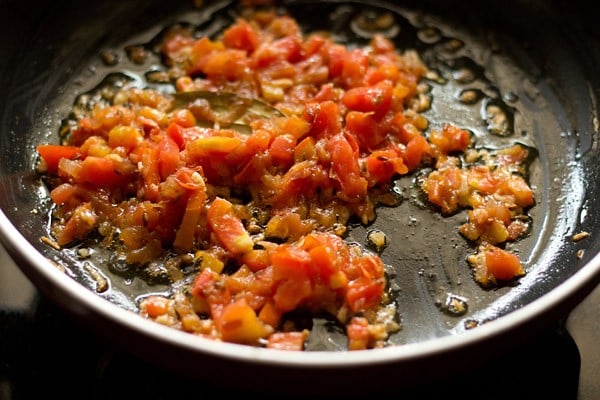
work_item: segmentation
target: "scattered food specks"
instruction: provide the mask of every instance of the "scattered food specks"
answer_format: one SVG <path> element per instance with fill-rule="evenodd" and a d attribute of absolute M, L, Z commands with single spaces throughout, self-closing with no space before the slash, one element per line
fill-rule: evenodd
<path fill-rule="evenodd" d="M 583 231 L 573 235 L 572 240 L 575 242 L 579 241 L 588 237 L 589 235 L 590 237 L 590 233 L 586 231 Z"/>
<path fill-rule="evenodd" d="M 41 242 L 42 242 L 50 246 L 56 250 L 61 250 L 61 246 L 56 242 L 52 239 L 47 237 L 48 236 L 43 236 L 40 238 Z"/>

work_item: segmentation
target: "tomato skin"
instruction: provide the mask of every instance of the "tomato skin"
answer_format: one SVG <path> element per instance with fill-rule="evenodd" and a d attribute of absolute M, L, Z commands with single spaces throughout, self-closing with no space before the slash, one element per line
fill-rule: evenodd
<path fill-rule="evenodd" d="M 80 148 L 76 146 L 44 144 L 38 146 L 36 148 L 45 163 L 48 173 L 53 175 L 57 173 L 60 159 L 65 158 L 71 160 L 77 159 L 82 156 Z"/>

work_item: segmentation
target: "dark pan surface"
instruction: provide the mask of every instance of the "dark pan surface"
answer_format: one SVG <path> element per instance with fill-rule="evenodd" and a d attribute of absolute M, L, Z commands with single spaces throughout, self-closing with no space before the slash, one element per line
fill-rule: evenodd
<path fill-rule="evenodd" d="M 515 313 L 520 317 L 499 327 L 499 332 L 511 331 L 510 323 L 535 331 L 566 315 L 600 280 L 600 263 L 597 254 L 600 244 L 599 188 L 598 108 L 600 56 L 596 41 L 581 20 L 558 23 L 571 15 L 559 12 L 560 3 L 518 1 L 509 8 L 496 3 L 480 5 L 475 2 L 407 2 L 400 6 L 381 3 L 288 1 L 282 3 L 309 29 L 340 29 L 339 40 L 365 41 L 364 32 L 350 27 L 370 12 L 391 13 L 396 21 L 393 37 L 399 48 L 416 48 L 430 67 L 440 72 L 445 83 L 432 82 L 433 108 L 426 114 L 433 129 L 448 121 L 471 130 L 488 147 L 517 142 L 537 149 L 528 171 L 537 202 L 530 213 L 533 221 L 530 235 L 513 245 L 526 265 L 527 275 L 515 285 L 485 291 L 474 282 L 464 257 L 473 250 L 457 231 L 466 216 L 463 212 L 447 219 L 431 211 L 415 188 L 415 175 L 398 180 L 396 189 L 403 202 L 398 208 L 380 208 L 374 225 L 353 227 L 349 239 L 365 245 L 369 229 L 382 229 L 390 242 L 381 256 L 389 266 L 403 329 L 391 339 L 396 345 L 419 343 L 464 333 L 466 321 L 488 322 Z M 237 8 L 227 1 L 208 3 L 208 11 L 191 10 L 193 2 L 58 2 L 13 2 L 14 18 L 3 16 L 2 33 L 16 32 L 17 41 L 1 43 L 0 79 L 1 107 L 0 132 L 0 205 L 7 220 L 43 255 L 68 265 L 67 274 L 94 293 L 95 283 L 69 252 L 58 253 L 38 240 L 47 233 L 49 202 L 40 179 L 34 172 L 36 144 L 58 141 L 58 129 L 78 96 L 91 90 L 109 74 L 124 73 L 138 85 L 147 85 L 143 73 L 158 66 L 157 57 L 140 65 L 129 60 L 124 49 L 129 45 L 152 45 L 166 25 L 184 22 L 198 27 L 199 32 L 213 34 L 236 17 Z M 93 324 L 112 319 L 109 314 L 90 316 L 89 304 L 76 302 L 82 294 L 70 295 L 39 271 L 50 264 L 36 265 L 28 255 L 19 254 L 20 239 L 11 228 L 4 227 L 2 242 L 44 293 Z M 134 310 L 137 295 L 166 288 L 147 285 L 142 279 L 125 279 L 98 265 L 113 285 L 101 296 L 126 309 Z M 488 134 L 484 112 L 487 101 L 501 106 L 511 118 L 510 130 L 504 137 Z M 310 350 L 339 350 L 345 348 L 345 338 L 319 323 L 309 346 Z M 446 312 L 445 303 L 450 295 L 467 300 L 468 312 L 459 316 Z M 484 96 L 474 105 L 464 105 L 455 98 L 464 89 L 478 89 Z M 421 348 L 403 357 L 386 354 L 379 361 L 419 360 Z M 110 322 L 114 338 L 129 330 L 120 317 Z M 116 66 L 105 65 L 100 56 L 101 51 L 112 51 L 120 58 Z M 473 79 L 463 83 L 457 78 L 464 67 L 473 72 Z M 186 358 L 184 350 L 170 347 L 169 359 Z M 140 339 L 140 343 L 161 342 L 160 332 Z M 576 243 L 571 236 L 585 230 L 592 235 Z M 538 299 L 546 298 L 547 310 L 534 306 Z M 529 315 L 515 312 L 534 302 Z M 369 362 L 368 355 L 349 362 Z M 445 344 L 441 341 L 435 348 L 443 353 Z M 306 365 L 320 364 L 312 358 Z M 518 339 L 505 339 L 506 345 Z"/>

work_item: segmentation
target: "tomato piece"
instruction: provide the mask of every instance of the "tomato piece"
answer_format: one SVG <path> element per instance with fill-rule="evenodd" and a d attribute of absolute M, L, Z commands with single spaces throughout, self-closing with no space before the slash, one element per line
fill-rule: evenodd
<path fill-rule="evenodd" d="M 223 340 L 230 342 L 250 344 L 256 345 L 260 339 L 265 337 L 272 332 L 272 328 L 261 321 L 257 316 L 254 310 L 243 300 L 239 300 L 224 307 L 222 313 L 217 321 L 218 327 Z"/>
<path fill-rule="evenodd" d="M 181 224 L 177 230 L 174 242 L 173 243 L 174 248 L 183 251 L 191 251 L 194 245 L 196 228 L 200 217 L 204 210 L 207 198 L 206 192 L 206 188 L 203 186 L 192 192 L 189 196 Z"/>
<path fill-rule="evenodd" d="M 89 183 L 96 185 L 109 185 L 120 186 L 126 183 L 129 179 L 129 175 L 123 173 L 118 161 L 108 158 L 93 157 L 89 156 L 84 159 L 81 165 L 81 169 L 76 179 L 78 182 Z"/>
<path fill-rule="evenodd" d="M 176 141 L 168 135 L 165 134 L 159 145 L 158 162 L 159 173 L 162 180 L 166 179 L 170 175 L 175 173 L 180 164 L 180 158 L 179 147 Z"/>
<path fill-rule="evenodd" d="M 293 163 L 294 157 L 294 150 L 296 143 L 295 138 L 291 135 L 287 134 L 283 134 L 274 138 L 269 147 L 269 153 L 273 162 L 277 165 L 284 167 L 289 167 Z"/>
<path fill-rule="evenodd" d="M 502 280 L 504 281 L 513 279 L 524 274 L 524 270 L 518 257 L 514 254 L 494 246 L 486 246 L 484 251 L 485 255 L 485 265 L 489 273 L 497 280 Z"/>
<path fill-rule="evenodd" d="M 414 169 L 420 165 L 424 156 L 429 153 L 429 145 L 427 141 L 422 135 L 416 135 L 410 139 L 406 146 L 406 149 L 403 155 L 404 162 L 410 171 Z"/>
<path fill-rule="evenodd" d="M 389 149 L 387 150 L 381 150 L 373 151 L 366 159 L 366 166 L 369 177 L 369 181 L 372 186 L 378 183 L 387 183 L 396 175 L 403 175 L 408 173 L 409 171 L 403 160 L 394 150 Z"/>
<path fill-rule="evenodd" d="M 205 268 L 195 277 L 194 281 L 191 286 L 190 291 L 193 296 L 200 297 L 204 297 L 207 292 L 212 288 L 216 281 L 216 273 L 209 268 Z"/>
<path fill-rule="evenodd" d="M 368 328 L 368 322 L 366 318 L 362 317 L 353 317 L 347 325 L 346 327 L 346 331 L 348 338 L 348 350 L 363 350 L 368 348 L 370 338 L 370 334 Z"/>
<path fill-rule="evenodd" d="M 400 74 L 399 70 L 397 66 L 393 64 L 384 64 L 374 69 L 370 70 L 367 74 L 365 78 L 365 84 L 370 85 L 374 85 L 385 80 L 392 82 L 396 82 L 399 78 Z"/>
<path fill-rule="evenodd" d="M 333 44 L 328 47 L 328 64 L 329 78 L 332 79 L 341 76 L 343 70 L 344 60 L 347 55 L 347 50 L 345 46 L 338 44 Z"/>
<path fill-rule="evenodd" d="M 366 179 L 360 175 L 360 171 L 358 163 L 358 158 L 356 153 L 349 142 L 344 135 L 338 134 L 331 138 L 327 144 L 327 149 L 331 155 L 332 163 L 332 169 L 335 173 L 335 177 L 339 182 L 344 193 L 351 197 L 362 197 L 366 196 L 368 183 Z"/>
<path fill-rule="evenodd" d="M 512 176 L 500 186 L 498 192 L 504 194 L 510 194 L 514 197 L 516 205 L 520 207 L 528 207 L 534 204 L 534 198 L 532 189 L 522 177 L 518 176 Z"/>
<path fill-rule="evenodd" d="M 77 195 L 78 190 L 78 186 L 68 183 L 64 183 L 60 185 L 51 190 L 50 195 L 52 200 L 55 204 L 60 205 L 64 204 Z"/>
<path fill-rule="evenodd" d="M 256 31 L 249 23 L 242 19 L 238 19 L 236 23 L 227 28 L 223 33 L 223 42 L 226 47 L 242 50 L 249 54 L 253 52 L 259 46 L 259 37 Z"/>
<path fill-rule="evenodd" d="M 465 195 L 462 191 L 463 183 L 465 178 L 461 169 L 455 167 L 451 167 L 432 172 L 425 181 L 424 188 L 426 190 L 429 201 L 441 208 L 443 214 L 449 214 L 456 211 L 461 202 L 462 197 Z"/>
<path fill-rule="evenodd" d="M 380 116 L 384 114 L 389 110 L 392 103 L 392 95 L 393 89 L 392 85 L 389 81 L 385 80 L 371 86 L 363 86 L 350 89 L 346 91 L 341 100 L 344 105 L 350 109 L 363 112 L 374 112 L 375 114 Z"/>
<path fill-rule="evenodd" d="M 350 134 L 353 134 L 357 139 L 360 144 L 361 149 L 373 149 L 380 145 L 385 139 L 385 133 L 379 128 L 380 122 L 372 113 L 368 113 L 356 111 L 350 111 L 346 116 L 345 123 L 346 121 L 346 128 Z"/>
<path fill-rule="evenodd" d="M 311 280 L 310 266 L 311 260 L 309 253 L 304 250 L 294 246 L 280 246 L 271 256 L 271 260 L 273 267 L 273 279 L 280 282 L 273 297 L 276 305 L 279 309 L 285 312 L 292 310 L 305 300 L 312 296 L 313 290 Z"/>
<path fill-rule="evenodd" d="M 363 49 L 358 48 L 348 51 L 342 61 L 342 67 L 341 76 L 343 84 L 348 88 L 356 87 L 361 85 L 367 71 L 369 62 L 369 56 Z"/>
<path fill-rule="evenodd" d="M 327 285 L 332 289 L 339 289 L 347 284 L 347 277 L 337 266 L 336 260 L 338 255 L 334 249 L 327 247 L 323 245 L 319 245 L 310 249 L 309 252 L 313 268 L 315 268 L 319 277 L 319 280 Z"/>
<path fill-rule="evenodd" d="M 272 349 L 294 351 L 300 351 L 304 349 L 304 344 L 308 337 L 308 332 L 306 331 L 297 332 L 296 330 L 291 332 L 277 332 L 270 335 L 268 339 L 266 347 Z"/>
<path fill-rule="evenodd" d="M 432 131 L 429 137 L 429 141 L 433 144 L 445 155 L 455 152 L 464 152 L 471 143 L 470 134 L 467 130 L 458 128 L 446 123 L 441 131 Z"/>
<path fill-rule="evenodd" d="M 273 299 L 277 307 L 284 312 L 292 311 L 305 301 L 311 297 L 313 293 L 313 288 L 309 280 L 284 280 L 278 285 L 275 293 Z"/>
<path fill-rule="evenodd" d="M 191 47 L 190 62 L 187 66 L 186 71 L 188 74 L 193 75 L 202 72 L 209 56 L 215 52 L 223 51 L 225 47 L 222 42 L 212 40 L 205 36 L 195 41 Z"/>
<path fill-rule="evenodd" d="M 240 218 L 235 215 L 232 203 L 225 199 L 217 196 L 210 205 L 207 211 L 207 221 L 211 229 L 225 249 L 235 257 L 252 250 L 254 245 Z"/>
<path fill-rule="evenodd" d="M 248 60 L 245 51 L 232 49 L 215 52 L 208 55 L 205 60 L 201 70 L 204 73 L 211 79 L 218 79 L 237 80 L 243 77 L 247 66 Z"/>
<path fill-rule="evenodd" d="M 143 300 L 143 309 L 150 318 L 156 318 L 167 313 L 168 311 L 168 306 L 169 300 L 165 297 L 153 295 L 148 297 Z"/>
<path fill-rule="evenodd" d="M 269 325 L 274 328 L 277 328 L 281 320 L 282 314 L 281 310 L 278 309 L 272 301 L 267 301 L 260 310 L 258 317 L 262 322 Z"/>
<path fill-rule="evenodd" d="M 75 146 L 59 145 L 44 144 L 37 146 L 36 150 L 44 161 L 48 174 L 57 174 L 59 161 L 63 158 L 71 160 L 77 159 L 82 155 L 79 147 Z"/>
<path fill-rule="evenodd" d="M 384 290 L 384 283 L 381 279 L 373 280 L 366 277 L 361 277 L 350 282 L 349 282 L 346 293 L 346 301 L 350 309 L 355 312 L 363 311 L 380 304 Z"/>
<path fill-rule="evenodd" d="M 62 246 L 66 245 L 76 240 L 84 239 L 96 226 L 98 222 L 98 217 L 92 208 L 91 203 L 84 203 L 76 207 L 69 219 L 56 236 L 56 240 L 59 245 Z"/>
<path fill-rule="evenodd" d="M 184 128 L 178 123 L 173 122 L 169 124 L 166 130 L 166 134 L 176 143 L 179 149 L 183 149 L 185 145 L 185 139 Z"/>
<path fill-rule="evenodd" d="M 298 247 L 289 245 L 282 245 L 275 250 L 271 256 L 271 262 L 273 266 L 273 280 L 293 280 L 298 281 L 310 279 L 309 268 L 310 268 L 311 258 L 308 252 Z"/>
<path fill-rule="evenodd" d="M 311 125 L 310 135 L 317 139 L 324 137 L 329 137 L 338 134 L 342 129 L 341 116 L 338 104 L 332 101 L 325 101 L 320 103 L 311 103 L 307 105 L 304 113 L 304 117 Z"/>

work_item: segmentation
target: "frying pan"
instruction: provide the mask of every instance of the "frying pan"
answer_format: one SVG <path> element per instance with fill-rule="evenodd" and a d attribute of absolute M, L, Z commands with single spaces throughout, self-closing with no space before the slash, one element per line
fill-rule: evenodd
<path fill-rule="evenodd" d="M 351 226 L 348 240 L 364 244 L 369 229 L 383 229 L 389 243 L 380 256 L 388 266 L 402 326 L 387 348 L 352 352 L 344 351 L 345 337 L 327 322 L 316 319 L 306 352 L 283 352 L 200 339 L 146 320 L 135 314 L 135 299 L 140 293 L 165 289 L 136 278 L 120 276 L 101 264 L 98 269 L 110 282 L 109 290 L 98 294 L 95 281 L 70 250 L 58 252 L 40 241 L 41 235 L 48 235 L 50 203 L 45 186 L 35 171 L 35 145 L 58 141 L 59 128 L 79 96 L 91 92 L 106 76 L 142 86 L 149 85 L 145 73 L 161 64 L 155 57 L 140 63 L 126 57 L 128 45 L 152 47 L 164 27 L 177 23 L 191 24 L 201 33 L 214 35 L 236 17 L 240 5 L 233 1 L 205 2 L 202 8 L 194 8 L 194 2 L 28 1 L 6 1 L 1 23 L 0 90 L 2 94 L 0 128 L 0 240 L 22 270 L 43 294 L 104 338 L 145 359 L 179 373 L 251 389 L 263 384 L 267 376 L 271 390 L 287 390 L 292 384 L 297 393 L 331 393 L 356 392 L 425 381 L 445 373 L 449 365 L 455 370 L 472 366 L 510 348 L 564 318 L 600 282 L 600 215 L 594 211 L 600 206 L 599 137 L 597 101 L 600 93 L 600 41 L 588 16 L 574 2 L 514 1 L 510 5 L 478 2 L 407 1 L 400 3 L 336 1 L 285 1 L 277 4 L 290 10 L 306 30 L 330 29 L 341 42 L 359 43 L 369 37 L 357 21 L 379 15 L 393 16 L 387 32 L 400 49 L 415 48 L 444 81 L 429 81 L 434 103 L 426 114 L 433 129 L 448 120 L 486 138 L 486 147 L 518 142 L 535 150 L 527 171 L 537 202 L 529 213 L 532 221 L 530 233 L 512 247 L 523 261 L 527 272 L 517 283 L 486 290 L 474 283 L 464 257 L 473 250 L 457 231 L 465 216 L 464 212 L 446 218 L 431 210 L 415 188 L 415 175 L 399 179 L 394 188 L 402 202 L 398 207 L 377 209 L 377 219 L 371 226 Z M 500 135 L 490 135 L 486 112 L 489 103 L 500 107 L 508 117 L 507 130 Z M 472 88 L 482 96 L 473 105 L 458 102 L 459 92 Z M 451 297 L 463 300 L 468 307 L 465 314 L 452 314 L 446 304 Z M 117 65 L 103 61 L 101 54 L 114 54 Z M 573 236 L 584 231 L 590 235 L 576 242 Z M 471 320 L 479 323 L 475 329 L 467 329 Z M 56 261 L 65 266 L 64 271 L 56 267 Z"/>

